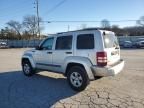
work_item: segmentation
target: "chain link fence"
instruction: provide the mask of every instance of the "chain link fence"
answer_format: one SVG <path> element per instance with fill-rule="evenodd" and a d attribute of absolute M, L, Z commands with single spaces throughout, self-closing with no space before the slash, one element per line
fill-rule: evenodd
<path fill-rule="evenodd" d="M 0 40 L 0 43 L 3 43 L 3 47 L 1 44 L 2 47 L 15 48 L 26 48 L 31 47 L 29 48 L 34 47 L 35 47 L 39 45 L 42 40 Z M 4 43 L 5 43 L 5 44 L 4 45 Z"/>
<path fill-rule="evenodd" d="M 0 40 L 0 46 L 2 43 L 4 47 L 5 45 L 10 48 L 22 48 L 35 47 L 39 45 L 42 40 L 35 39 L 33 40 Z M 123 43 L 125 41 L 130 41 L 134 42 L 138 40 L 139 39 L 144 39 L 144 36 L 120 36 L 118 37 L 119 43 Z"/>

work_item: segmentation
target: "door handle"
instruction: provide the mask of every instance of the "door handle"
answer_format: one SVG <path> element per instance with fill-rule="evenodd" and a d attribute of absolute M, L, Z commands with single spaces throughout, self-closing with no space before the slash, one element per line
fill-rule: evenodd
<path fill-rule="evenodd" d="M 52 54 L 52 52 L 47 52 L 47 54 Z"/>
<path fill-rule="evenodd" d="M 67 54 L 72 54 L 72 52 L 64 52 Z"/>

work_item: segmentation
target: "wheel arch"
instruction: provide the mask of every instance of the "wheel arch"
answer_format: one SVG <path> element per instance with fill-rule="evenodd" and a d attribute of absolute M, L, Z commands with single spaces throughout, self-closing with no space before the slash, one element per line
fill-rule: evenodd
<path fill-rule="evenodd" d="M 22 56 L 21 62 L 21 66 L 22 64 L 25 60 L 28 60 L 31 64 L 32 68 L 36 68 L 36 66 L 32 58 L 24 56 L 23 58 Z"/>
<path fill-rule="evenodd" d="M 79 66 L 85 69 L 85 68 L 82 64 L 78 63 L 70 62 L 72 63 L 67 64 L 66 71 L 65 72 L 65 76 L 67 76 L 67 74 L 70 68 L 74 66 Z"/>
<path fill-rule="evenodd" d="M 92 63 L 86 58 L 82 58 L 78 57 L 74 58 L 74 56 L 71 60 L 70 58 L 68 59 L 67 59 L 64 66 L 65 66 L 65 74 L 64 75 L 66 76 L 68 72 L 69 69 L 73 66 L 79 66 L 84 68 L 85 69 L 88 76 L 90 80 L 94 80 L 94 75 L 91 69 Z"/>

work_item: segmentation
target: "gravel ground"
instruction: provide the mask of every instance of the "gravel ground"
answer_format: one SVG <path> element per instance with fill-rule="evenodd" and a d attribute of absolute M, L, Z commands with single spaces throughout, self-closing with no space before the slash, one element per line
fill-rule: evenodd
<path fill-rule="evenodd" d="M 27 49 L 0 49 L 0 108 L 50 108 L 48 107 L 57 108 L 144 108 L 144 49 L 133 49 L 121 50 L 121 56 L 126 62 L 124 70 L 119 74 L 113 77 L 104 77 L 91 82 L 89 86 L 83 91 L 79 93 L 72 90 L 67 83 L 66 78 L 61 75 L 53 73 L 43 72 L 37 74 L 32 77 L 26 77 L 22 74 L 21 69 L 21 64 L 20 62 L 22 53 Z"/>

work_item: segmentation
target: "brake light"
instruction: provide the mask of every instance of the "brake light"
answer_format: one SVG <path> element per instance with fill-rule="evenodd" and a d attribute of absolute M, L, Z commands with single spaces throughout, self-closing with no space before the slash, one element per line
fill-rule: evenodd
<path fill-rule="evenodd" d="M 97 58 L 97 65 L 100 66 L 106 66 L 107 64 L 107 53 L 105 52 L 97 52 L 96 56 Z"/>

